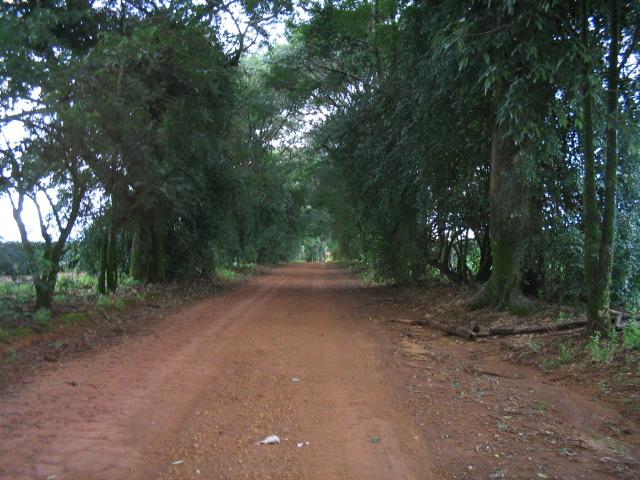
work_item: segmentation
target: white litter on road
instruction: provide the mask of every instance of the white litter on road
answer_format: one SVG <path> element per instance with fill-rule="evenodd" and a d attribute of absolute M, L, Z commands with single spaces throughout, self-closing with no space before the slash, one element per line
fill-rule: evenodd
<path fill-rule="evenodd" d="M 184 460 L 177 460 L 172 462 L 171 461 L 172 465 L 178 465 L 184 463 Z"/>
<path fill-rule="evenodd" d="M 307 447 L 309 444 L 309 442 L 307 441 L 305 442 L 301 442 L 297 443 L 297 448 L 302 448 L 306 445 Z"/>
<path fill-rule="evenodd" d="M 276 435 L 271 435 L 258 442 L 258 445 L 281 444 L 280 438 Z"/>
<path fill-rule="evenodd" d="M 300 382 L 300 378 L 294 377 L 290 380 L 293 382 Z"/>

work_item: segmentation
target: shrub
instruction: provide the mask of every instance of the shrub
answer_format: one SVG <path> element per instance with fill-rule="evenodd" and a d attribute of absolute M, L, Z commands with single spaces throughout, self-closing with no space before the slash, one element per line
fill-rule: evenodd
<path fill-rule="evenodd" d="M 609 363 L 612 359 L 616 349 L 617 342 L 615 334 L 607 340 L 603 339 L 602 340 L 599 332 L 595 332 L 590 338 L 586 347 L 594 361 L 604 363 Z"/>
<path fill-rule="evenodd" d="M 36 323 L 41 324 L 47 324 L 51 318 L 51 312 L 49 309 L 45 308 L 40 308 L 42 309 L 37 310 L 33 316 L 34 319 Z"/>
<path fill-rule="evenodd" d="M 624 327 L 622 334 L 623 340 L 623 344 L 626 348 L 633 349 L 640 349 L 640 322 L 637 321 L 633 321 Z"/>

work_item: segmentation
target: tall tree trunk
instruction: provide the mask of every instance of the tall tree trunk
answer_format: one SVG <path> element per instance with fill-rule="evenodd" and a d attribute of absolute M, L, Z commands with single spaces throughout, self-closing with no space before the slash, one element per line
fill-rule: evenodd
<path fill-rule="evenodd" d="M 379 0 L 373 0 L 372 4 L 372 8 L 371 29 L 372 35 L 373 51 L 375 59 L 376 71 L 376 76 L 379 85 L 381 83 L 383 76 L 383 70 L 378 35 L 378 24 L 380 23 L 379 4 Z"/>
<path fill-rule="evenodd" d="M 543 202 L 544 192 L 540 191 L 535 194 L 530 194 L 526 200 L 527 216 L 524 228 L 525 230 L 523 236 L 527 241 L 523 257 L 527 259 L 527 263 L 523 265 L 523 292 L 527 295 L 538 296 L 541 292 L 545 284 L 544 275 L 544 252 L 541 243 L 543 232 Z"/>
<path fill-rule="evenodd" d="M 490 186 L 490 225 L 492 264 L 491 275 L 488 281 L 471 303 L 471 308 L 480 308 L 486 306 L 498 308 L 508 308 L 519 313 L 525 313 L 534 308 L 534 304 L 526 299 L 522 292 L 522 260 L 521 249 L 528 213 L 525 203 L 526 191 L 522 175 L 522 153 L 503 127 L 495 127 L 492 138 Z"/>
<path fill-rule="evenodd" d="M 45 252 L 43 256 L 44 264 L 46 265 L 45 270 L 36 275 L 34 273 L 34 286 L 36 293 L 36 309 L 44 308 L 49 309 L 51 308 L 57 280 L 58 268 L 59 260 L 55 262 L 54 254 L 50 245 L 45 245 Z"/>
<path fill-rule="evenodd" d="M 107 238 L 108 242 L 106 264 L 106 279 L 107 287 L 110 292 L 115 292 L 117 288 L 117 268 L 116 245 L 116 235 L 114 227 L 110 225 Z"/>
<path fill-rule="evenodd" d="M 103 295 L 107 293 L 107 286 L 106 281 L 108 261 L 108 235 L 103 235 L 100 246 L 100 262 L 98 278 L 97 285 L 97 292 Z"/>
<path fill-rule="evenodd" d="M 150 267 L 149 278 L 149 282 L 162 282 L 166 280 L 164 256 L 164 245 L 162 233 L 160 227 L 160 221 L 157 219 L 153 219 L 150 230 L 152 243 L 152 259 Z"/>
<path fill-rule="evenodd" d="M 22 214 L 25 198 L 28 194 L 23 190 L 18 189 L 18 198 L 17 205 L 9 196 L 12 207 L 12 213 L 20 234 L 22 246 L 35 267 L 33 274 L 34 287 L 36 291 L 36 308 L 50 308 L 51 306 L 60 267 L 60 263 L 68 238 L 80 212 L 80 208 L 86 191 L 84 185 L 79 181 L 76 172 L 71 173 L 74 183 L 70 210 L 66 225 L 62 226 L 60 221 L 57 222 L 60 229 L 58 240 L 53 240 L 48 231 L 39 207 L 35 199 L 35 194 L 32 198 L 37 209 L 41 232 L 44 242 L 43 253 L 41 259 L 28 238 L 26 226 L 22 219 Z M 14 157 L 13 167 L 18 171 Z"/>
<path fill-rule="evenodd" d="M 131 246 L 130 269 L 129 275 L 136 280 L 141 281 L 146 281 L 146 267 L 144 261 L 144 232 L 140 223 L 136 223 L 133 233 Z"/>
<path fill-rule="evenodd" d="M 583 136 L 584 178 L 583 205 L 584 241 L 584 271 L 587 294 L 587 317 L 589 321 L 588 332 L 591 333 L 598 322 L 601 299 L 598 294 L 599 288 L 598 248 L 600 241 L 600 212 L 598 206 L 596 188 L 595 157 L 593 123 L 593 102 L 590 82 L 591 70 L 588 24 L 588 9 L 587 0 L 581 0 L 582 41 L 585 52 L 583 88 Z"/>
<path fill-rule="evenodd" d="M 489 280 L 491 273 L 492 256 L 491 251 L 491 242 L 489 233 L 486 231 L 478 241 L 478 247 L 480 251 L 480 256 L 478 272 L 476 273 L 475 280 L 479 282 L 485 282 Z M 477 235 L 477 232 L 473 233 Z"/>
<path fill-rule="evenodd" d="M 597 199 L 592 106 L 593 102 L 590 81 L 592 70 L 591 66 L 588 28 L 589 24 L 589 10 L 587 0 L 582 0 L 581 5 L 582 40 L 585 51 L 583 97 L 584 121 L 583 144 L 585 168 L 584 203 L 584 260 L 585 280 L 587 287 L 587 334 L 591 335 L 595 330 L 605 334 L 609 331 L 610 290 L 615 233 L 617 175 L 618 162 L 617 131 L 619 68 L 618 62 L 619 46 L 619 14 L 617 0 L 609 0 L 611 41 L 609 45 L 607 81 L 607 117 L 603 209 L 601 217 Z"/>

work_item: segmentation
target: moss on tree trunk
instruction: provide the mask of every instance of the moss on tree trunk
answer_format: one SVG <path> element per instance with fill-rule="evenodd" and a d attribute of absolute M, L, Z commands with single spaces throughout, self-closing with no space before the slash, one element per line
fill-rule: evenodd
<path fill-rule="evenodd" d="M 471 303 L 471 308 L 492 307 L 501 309 L 505 308 L 520 313 L 526 313 L 535 308 L 535 304 L 526 298 L 522 292 L 522 254 L 523 238 L 528 229 L 526 228 L 528 215 L 525 182 L 523 178 L 522 153 L 511 137 L 507 133 L 506 128 L 496 127 L 493 133 L 491 155 L 490 196 L 490 228 L 492 261 L 490 278 Z"/>
<path fill-rule="evenodd" d="M 607 116 L 604 191 L 602 198 L 603 209 L 601 215 L 597 193 L 593 119 L 593 100 L 590 77 L 593 73 L 589 55 L 589 8 L 587 0 L 583 0 L 581 4 L 582 26 L 582 40 L 584 48 L 587 53 L 584 66 L 583 101 L 583 142 L 585 173 L 583 198 L 584 206 L 584 266 L 587 295 L 587 336 L 597 331 L 607 335 L 610 325 L 610 292 L 615 234 L 616 202 L 618 157 L 616 117 L 618 113 L 619 66 L 618 62 L 620 33 L 617 0 L 609 0 L 611 40 L 609 45 L 607 83 Z"/>

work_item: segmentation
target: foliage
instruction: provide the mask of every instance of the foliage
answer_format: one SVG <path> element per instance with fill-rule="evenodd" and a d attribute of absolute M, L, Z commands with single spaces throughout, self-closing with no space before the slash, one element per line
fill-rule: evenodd
<path fill-rule="evenodd" d="M 35 312 L 33 317 L 34 317 L 35 322 L 39 324 L 46 325 L 49 321 L 51 318 L 51 311 L 48 309 L 44 308 L 40 308 Z"/>
<path fill-rule="evenodd" d="M 86 321 L 88 318 L 87 314 L 82 312 L 69 312 L 59 316 L 57 320 L 62 324 L 71 326 Z"/>
<path fill-rule="evenodd" d="M 325 117 L 312 136 L 319 161 L 315 174 L 321 184 L 313 204 L 329 213 L 335 258 L 354 260 L 372 271 L 371 275 L 379 280 L 404 281 L 428 277 L 435 269 L 444 280 L 459 283 L 486 281 L 503 252 L 495 249 L 495 237 L 488 223 L 496 214 L 489 205 L 493 146 L 499 134 L 509 138 L 517 152 L 520 204 L 508 214 L 522 217 L 523 229 L 517 236 L 515 276 L 525 293 L 554 301 L 579 303 L 585 299 L 583 204 L 582 86 L 584 50 L 580 43 L 578 10 L 564 2 L 451 2 L 399 2 L 393 13 L 375 12 L 376 1 L 310 2 L 308 19 L 291 28 L 289 46 L 274 53 L 276 83 L 293 95 L 306 98 L 308 108 Z M 637 276 L 638 215 L 637 188 L 638 75 L 631 59 L 639 49 L 633 32 L 640 12 L 631 2 L 621 2 L 621 91 L 619 119 L 620 168 L 611 298 L 613 305 L 635 309 L 640 288 Z M 606 83 L 606 46 L 611 38 L 609 5 L 594 1 L 590 13 L 593 25 L 590 35 L 593 86 Z M 604 197 L 605 131 L 608 119 L 605 109 L 606 89 L 593 88 L 599 196 Z M 375 28 L 384 25 L 384 35 Z"/>
<path fill-rule="evenodd" d="M 74 268 L 98 274 L 97 289 L 114 291 L 123 272 L 130 272 L 136 281 L 160 281 L 179 276 L 210 275 L 218 268 L 240 261 L 277 261 L 295 254 L 302 195 L 291 179 L 290 152 L 273 148 L 282 131 L 294 125 L 287 115 L 290 99 L 268 86 L 265 63 L 260 54 L 241 62 L 250 47 L 266 38 L 265 27 L 292 8 L 290 2 L 236 1 L 231 3 L 198 5 L 187 2 L 141 5 L 129 2 L 99 6 L 83 2 L 64 8 L 56 4 L 5 4 L 2 9 L 2 95 L 3 123 L 19 122 L 27 134 L 21 139 L 4 142 L 1 191 L 13 200 L 15 220 L 21 224 L 24 202 L 33 202 L 41 213 L 42 247 L 23 234 L 22 243 L 29 258 L 16 264 L 14 257 L 0 256 L 3 269 L 11 274 L 18 270 L 33 274 L 38 305 L 49 306 L 56 290 L 57 272 Z M 79 226 L 82 240 L 67 243 L 71 229 Z M 11 115 L 16 104 L 25 112 Z"/>
<path fill-rule="evenodd" d="M 632 321 L 624 327 L 622 334 L 623 341 L 623 345 L 627 348 L 632 349 L 640 349 L 640 322 L 636 321 Z"/>
<path fill-rule="evenodd" d="M 10 275 L 32 273 L 37 302 L 47 307 L 54 295 L 89 286 L 105 294 L 115 291 L 119 282 L 159 282 L 178 277 L 211 276 L 240 264 L 331 258 L 360 265 L 371 280 L 407 282 L 437 276 L 444 282 L 481 285 L 497 299 L 484 304 L 511 307 L 526 294 L 557 302 L 581 303 L 591 296 L 595 276 L 603 304 L 632 309 L 640 306 L 640 180 L 637 3 L 584 0 L 586 17 L 575 5 L 560 1 L 426 2 L 379 0 L 299 1 L 295 10 L 289 1 L 177 2 L 71 2 L 9 2 L 0 9 L 0 106 L 3 125 L 19 123 L 26 135 L 0 144 L 2 162 L 0 192 L 12 200 L 18 225 L 27 202 L 39 206 L 42 243 L 22 235 L 23 257 L 9 244 L 0 251 L 0 268 Z M 58 271 L 73 269 L 97 276 L 97 282 L 72 286 L 64 276 L 58 289 Z M 596 273 L 584 267 L 599 227 L 604 261 Z M 286 17 L 288 43 L 267 45 L 268 27 Z M 587 124 L 593 135 L 593 162 L 588 162 Z M 610 95 L 609 82 L 620 87 L 618 96 Z M 619 56 L 607 53 L 619 39 Z"/>
<path fill-rule="evenodd" d="M 107 296 L 99 296 L 96 302 L 96 306 L 109 310 L 123 310 L 126 305 L 125 301 L 121 298 L 114 298 Z"/>
<path fill-rule="evenodd" d="M 617 349 L 617 346 L 615 334 L 608 338 L 602 338 L 600 332 L 594 332 L 589 339 L 586 345 L 586 348 L 594 361 L 604 363 L 609 363 L 613 358 L 613 356 Z"/>

